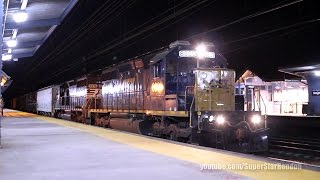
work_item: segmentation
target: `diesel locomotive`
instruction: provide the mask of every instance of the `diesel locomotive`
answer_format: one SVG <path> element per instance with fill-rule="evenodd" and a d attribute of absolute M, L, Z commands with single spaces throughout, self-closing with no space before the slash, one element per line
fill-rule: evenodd
<path fill-rule="evenodd" d="M 61 84 L 42 89 L 37 92 L 37 110 L 38 114 L 44 114 L 83 123 L 146 135 L 161 137 L 184 142 L 195 143 L 206 146 L 241 152 L 262 152 L 268 150 L 268 142 L 267 129 L 265 125 L 265 119 L 258 111 L 250 112 L 236 109 L 235 94 L 235 71 L 227 68 L 227 61 L 217 50 L 212 43 L 200 43 L 195 46 L 186 41 L 177 41 L 170 44 L 167 48 L 125 61 Z"/>

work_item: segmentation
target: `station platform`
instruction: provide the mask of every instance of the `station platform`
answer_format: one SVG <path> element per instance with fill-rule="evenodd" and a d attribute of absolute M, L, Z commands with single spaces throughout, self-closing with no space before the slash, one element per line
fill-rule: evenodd
<path fill-rule="evenodd" d="M 291 166 L 272 160 L 252 155 L 247 155 L 208 148 L 149 137 L 86 125 L 78 123 L 11 110 L 4 110 L 4 116 L 1 121 L 2 125 L 2 134 L 0 154 L 0 180 L 26 180 L 75 179 L 79 180 L 92 179 L 98 180 L 103 179 L 215 179 L 288 179 L 292 180 L 299 179 L 320 179 L 320 171 L 316 169 L 307 169 L 296 164 Z"/>

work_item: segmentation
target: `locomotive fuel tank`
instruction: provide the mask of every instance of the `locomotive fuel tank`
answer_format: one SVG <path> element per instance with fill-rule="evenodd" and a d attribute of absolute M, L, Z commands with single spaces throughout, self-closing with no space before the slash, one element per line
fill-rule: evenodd
<path fill-rule="evenodd" d="M 110 128 L 122 131 L 145 135 L 149 135 L 152 131 L 152 125 L 153 125 L 155 121 L 151 120 L 146 120 L 149 118 L 141 114 L 120 113 L 111 113 L 107 116 L 101 117 L 95 117 L 96 121 L 102 122 L 104 123 L 99 123 Z"/>

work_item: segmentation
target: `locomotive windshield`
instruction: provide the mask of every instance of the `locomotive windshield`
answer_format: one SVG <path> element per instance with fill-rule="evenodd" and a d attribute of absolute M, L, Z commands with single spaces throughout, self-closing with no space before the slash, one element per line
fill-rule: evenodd
<path fill-rule="evenodd" d="M 199 111 L 230 111 L 234 110 L 234 86 L 235 72 L 231 70 L 226 69 L 210 68 L 203 68 L 195 70 L 196 78 L 195 96 L 196 104 L 196 109 Z"/>
<path fill-rule="evenodd" d="M 196 68 L 197 68 L 197 59 L 195 58 L 179 58 L 178 60 L 174 60 L 176 61 L 175 63 L 171 63 L 167 64 L 167 72 L 183 72 L 185 73 L 194 71 L 192 70 Z M 214 66 L 214 61 L 211 59 L 204 59 L 200 61 L 199 62 L 199 67 L 202 68 L 213 68 Z"/>

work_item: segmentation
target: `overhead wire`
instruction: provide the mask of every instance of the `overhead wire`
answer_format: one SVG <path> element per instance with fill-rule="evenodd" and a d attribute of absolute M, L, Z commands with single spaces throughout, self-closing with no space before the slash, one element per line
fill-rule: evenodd
<path fill-rule="evenodd" d="M 79 62 L 74 63 L 70 65 L 64 69 L 59 72 L 54 73 L 53 76 L 50 77 L 42 82 L 46 81 L 52 78 L 57 76 L 62 73 L 75 67 L 85 62 L 87 62 L 91 59 L 104 53 L 109 50 L 114 48 L 123 43 L 147 31 L 148 30 L 152 29 L 152 27 L 156 27 L 156 24 L 152 24 L 152 25 L 146 28 L 145 28 L 139 32 L 132 35 L 119 42 L 112 45 L 110 45 L 111 42 L 107 44 L 107 48 L 101 48 L 96 51 L 85 59 Z M 263 11 L 260 11 L 251 15 L 247 16 L 221 26 L 209 30 L 193 36 L 187 38 L 185 39 L 190 39 L 211 32 L 222 29 L 229 26 L 246 20 L 263 15 L 289 6 L 304 1 L 302 0 L 296 0 L 296 1 L 288 3 Z M 167 21 L 169 19 L 167 18 L 159 22 Z"/>
<path fill-rule="evenodd" d="M 288 35 L 305 29 L 310 28 L 311 25 L 315 25 L 310 23 L 320 22 L 320 19 L 311 19 L 313 20 L 309 20 L 293 24 L 294 25 L 291 25 L 276 29 L 277 30 L 272 30 L 247 37 L 239 39 L 240 40 L 230 41 L 230 44 L 232 44 L 235 42 L 239 42 L 244 41 L 250 39 L 256 38 L 262 36 L 268 35 L 274 33 L 285 30 L 290 29 L 290 28 L 299 26 L 299 27 L 287 32 L 284 32 L 278 35 L 266 37 L 265 36 L 263 40 L 266 41 L 264 40 L 274 39 Z M 245 49 L 253 45 L 251 44 L 247 44 L 249 45 L 239 47 L 231 50 L 225 51 L 224 50 L 223 54 L 232 54 L 236 52 L 238 52 L 243 49 Z M 226 45 L 229 45 L 229 43 L 226 43 Z M 255 42 L 254 44 L 256 44 Z M 300 27 L 301 26 L 303 27 Z"/>
<path fill-rule="evenodd" d="M 77 29 L 77 30 L 72 32 L 72 34 L 62 43 L 56 48 L 52 51 L 44 58 L 28 72 L 31 73 L 44 62 L 48 60 L 48 59 L 51 55 L 55 55 L 56 51 L 58 51 L 58 53 L 61 53 L 61 49 L 59 49 L 60 47 L 64 49 L 68 48 L 69 47 L 82 37 L 93 28 L 96 26 L 92 26 L 101 20 L 100 17 L 101 13 L 107 12 L 114 4 L 115 3 L 111 3 L 109 4 L 107 3 L 111 0 L 108 0 L 93 13 L 83 24 L 83 25 L 78 28 Z M 63 43 L 68 42 L 69 39 L 70 40 L 69 44 L 65 44 Z M 105 11 L 101 11 L 104 7 L 105 9 Z"/>
<path fill-rule="evenodd" d="M 90 55 L 87 58 L 94 57 L 103 53 L 126 41 L 135 37 L 142 34 L 143 33 L 158 26 L 179 15 L 180 15 L 185 12 L 200 5 L 210 0 L 202 0 L 190 5 L 185 8 L 180 10 L 175 13 L 170 15 L 165 18 L 161 19 L 161 20 L 156 22 L 145 28 L 134 34 L 129 36 L 125 39 L 119 42 L 116 41 L 120 40 L 118 39 L 116 39 L 106 44 L 102 47 L 98 49 Z M 110 45 L 115 42 L 117 42 L 116 44 Z"/>
<path fill-rule="evenodd" d="M 190 39 L 204 35 L 211 32 L 217 31 L 230 26 L 244 21 L 247 20 L 263 15 L 267 14 L 274 11 L 287 7 L 295 4 L 303 2 L 303 0 L 295 0 L 295 1 L 281 5 L 275 7 L 267 10 L 260 11 L 256 13 L 246 16 L 228 23 L 211 29 L 195 35 L 191 36 L 187 38 L 185 38 L 185 40 Z"/>
<path fill-rule="evenodd" d="M 160 20 L 143 29 L 136 33 L 127 37 L 119 42 L 114 43 L 116 44 L 110 45 L 108 45 L 120 39 L 118 38 L 111 42 L 106 45 L 108 46 L 107 48 L 99 49 L 93 53 L 94 54 L 88 56 L 88 57 L 77 62 L 69 65 L 59 72 L 52 73 L 54 77 L 70 69 L 71 68 L 73 68 L 78 65 L 88 61 L 88 59 L 91 59 L 98 56 L 102 54 L 106 51 L 118 46 L 119 45 L 149 30 L 154 28 L 175 17 L 189 10 L 199 6 L 206 2 L 210 1 L 208 0 L 201 0 L 203 1 L 198 1 L 178 11 L 174 14 Z"/>
<path fill-rule="evenodd" d="M 197 12 L 198 11 L 199 11 L 203 8 L 204 8 L 208 6 L 218 0 L 213 0 L 211 1 L 207 4 L 203 6 L 202 6 L 195 11 L 188 13 L 190 14 L 184 15 L 184 16 L 169 24 L 156 30 L 157 31 L 153 31 L 148 35 L 143 36 L 141 40 L 143 40 L 151 36 L 160 31 L 169 27 L 173 24 L 174 24 L 184 19 Z M 127 45 L 125 45 L 125 46 L 115 50 L 116 51 L 111 51 L 113 52 L 107 55 L 111 55 L 115 54 L 123 49 L 124 49 L 133 45 L 134 44 L 135 44 L 139 41 L 136 41 L 131 43 Z M 95 60 L 99 60 L 98 59 L 94 59 L 91 61 L 89 62 L 94 62 Z"/>
<path fill-rule="evenodd" d="M 235 40 L 227 42 L 222 44 L 224 46 L 239 42 L 246 40 L 252 39 L 255 38 L 269 34 L 270 34 L 287 29 L 289 29 L 295 27 L 304 25 L 316 22 L 319 22 L 320 20 L 320 19 L 313 19 L 311 20 L 307 20 L 296 23 L 286 26 L 275 29 L 274 29 L 257 34 L 256 34 L 242 38 Z"/>

